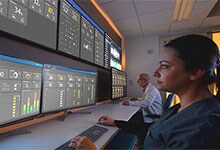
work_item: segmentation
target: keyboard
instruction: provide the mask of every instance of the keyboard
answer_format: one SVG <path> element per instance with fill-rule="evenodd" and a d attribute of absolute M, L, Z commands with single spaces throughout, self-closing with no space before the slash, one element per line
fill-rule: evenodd
<path fill-rule="evenodd" d="M 112 104 L 118 104 L 125 100 L 130 100 L 130 98 L 129 97 L 125 97 L 123 98 L 115 99 L 109 102 Z"/>
<path fill-rule="evenodd" d="M 108 131 L 108 129 L 100 126 L 94 125 L 93 126 L 83 132 L 78 135 L 81 136 L 86 136 L 93 142 L 94 142 L 99 138 L 106 132 Z M 73 148 L 68 147 L 71 140 L 68 141 L 57 148 L 54 150 L 73 150 Z"/>

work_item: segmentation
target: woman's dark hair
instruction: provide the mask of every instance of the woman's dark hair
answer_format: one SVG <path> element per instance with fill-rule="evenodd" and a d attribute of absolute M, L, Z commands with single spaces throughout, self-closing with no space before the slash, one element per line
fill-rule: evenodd
<path fill-rule="evenodd" d="M 197 69 L 204 69 L 205 73 L 203 77 L 203 80 L 205 84 L 210 84 L 216 82 L 217 84 L 218 90 L 220 87 L 220 77 L 219 56 L 219 51 L 217 46 L 210 38 L 200 35 L 186 35 L 172 40 L 163 47 L 168 47 L 172 48 L 176 51 L 177 57 L 178 57 L 184 62 L 186 70 L 191 71 Z M 217 76 L 214 72 L 215 68 L 217 68 Z M 219 89 L 218 92 L 219 96 L 220 94 Z"/>

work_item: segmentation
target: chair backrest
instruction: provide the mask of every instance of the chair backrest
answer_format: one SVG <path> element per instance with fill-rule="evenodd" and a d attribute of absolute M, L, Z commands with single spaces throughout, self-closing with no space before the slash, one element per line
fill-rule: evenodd
<path fill-rule="evenodd" d="M 171 105 L 173 100 L 174 100 L 175 94 L 171 93 L 170 93 L 167 98 L 163 106 L 163 112 L 169 109 Z M 154 114 L 147 114 L 146 116 L 153 118 L 158 118 L 162 115 Z"/>
<path fill-rule="evenodd" d="M 164 104 L 164 108 L 163 106 L 164 111 L 168 110 L 170 108 L 171 104 L 174 99 L 174 96 L 176 96 L 172 93 L 170 93 L 167 98 Z"/>

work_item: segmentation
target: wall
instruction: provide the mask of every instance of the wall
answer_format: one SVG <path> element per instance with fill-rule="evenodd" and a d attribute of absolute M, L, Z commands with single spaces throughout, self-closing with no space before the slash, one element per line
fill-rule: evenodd
<path fill-rule="evenodd" d="M 154 77 L 153 78 L 153 74 L 157 66 L 157 59 L 159 55 L 159 36 L 152 36 L 150 37 L 137 38 L 131 39 L 127 39 L 125 40 L 126 58 L 127 63 L 126 61 L 127 80 L 128 84 L 127 89 L 128 97 L 139 97 L 143 95 L 142 91 L 138 86 L 136 83 L 137 77 L 140 73 L 145 72 L 149 74 L 151 78 L 151 83 L 156 86 L 156 81 Z M 149 55 L 149 51 L 150 49 L 150 53 Z"/>

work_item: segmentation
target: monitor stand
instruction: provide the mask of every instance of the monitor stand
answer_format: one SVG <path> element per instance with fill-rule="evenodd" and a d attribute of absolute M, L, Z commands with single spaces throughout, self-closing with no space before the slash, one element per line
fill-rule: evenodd
<path fill-rule="evenodd" d="M 6 138 L 7 137 L 19 135 L 24 134 L 29 134 L 32 132 L 29 130 L 25 129 L 21 129 L 19 130 L 11 131 L 6 133 L 0 134 L 0 140 L 2 138 Z"/>
<path fill-rule="evenodd" d="M 93 114 L 91 112 L 87 111 L 81 111 L 73 112 L 70 110 L 66 110 L 64 115 L 60 117 L 60 121 L 64 121 L 67 117 L 68 114 Z"/>

